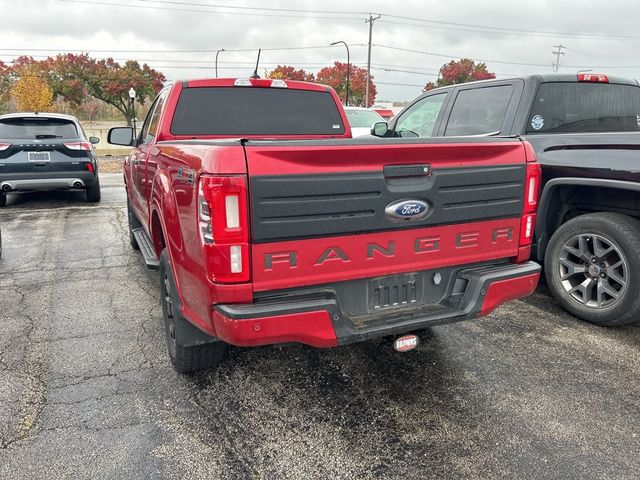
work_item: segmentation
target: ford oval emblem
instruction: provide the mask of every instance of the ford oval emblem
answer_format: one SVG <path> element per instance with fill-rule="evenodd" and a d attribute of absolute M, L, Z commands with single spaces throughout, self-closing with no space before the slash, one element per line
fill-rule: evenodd
<path fill-rule="evenodd" d="M 427 202 L 420 200 L 402 200 L 389 204 L 385 209 L 386 215 L 393 221 L 414 221 L 424 219 L 427 215 L 429 210 L 429 206 Z"/>

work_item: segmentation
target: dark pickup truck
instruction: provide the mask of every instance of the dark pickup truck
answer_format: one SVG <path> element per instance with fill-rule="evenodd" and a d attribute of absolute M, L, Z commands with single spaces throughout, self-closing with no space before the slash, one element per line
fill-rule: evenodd
<path fill-rule="evenodd" d="M 640 148 L 640 86 L 637 81 L 590 73 L 537 75 L 508 79 L 466 83 L 432 90 L 419 97 L 409 105 L 389 124 L 376 124 L 371 134 L 388 137 L 515 136 L 525 139 L 531 144 L 542 167 L 542 184 L 533 257 L 544 262 L 547 283 L 561 305 L 575 315 L 591 322 L 607 326 L 628 324 L 640 319 L 640 174 L 638 155 Z"/>
<path fill-rule="evenodd" d="M 292 81 L 252 79 L 212 79 L 176 83 L 164 89 L 156 99 L 138 137 L 127 127 L 110 130 L 109 142 L 135 147 L 124 165 L 132 245 L 139 248 L 148 266 L 160 269 L 160 285 L 169 356 L 178 371 L 189 372 L 217 365 L 225 345 L 248 346 L 296 342 L 318 347 L 332 347 L 386 335 L 406 334 L 429 326 L 480 317 L 506 301 L 530 294 L 536 287 L 540 266 L 529 259 L 534 226 L 540 170 L 530 145 L 519 139 L 352 139 L 346 116 L 334 91 L 326 86 Z M 415 336 L 396 341 L 396 349 L 403 350 L 415 345 Z"/>

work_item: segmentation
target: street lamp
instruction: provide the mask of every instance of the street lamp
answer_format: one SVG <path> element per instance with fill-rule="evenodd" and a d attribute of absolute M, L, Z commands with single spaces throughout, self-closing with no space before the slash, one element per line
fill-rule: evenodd
<path fill-rule="evenodd" d="M 219 53 L 225 51 L 224 47 L 223 49 L 219 49 L 216 51 L 215 62 L 215 77 L 218 78 L 218 57 Z"/>
<path fill-rule="evenodd" d="M 342 43 L 346 47 L 347 53 L 347 62 L 346 85 L 346 89 L 345 102 L 346 106 L 349 106 L 349 89 L 350 67 L 350 55 L 349 48 L 346 42 L 342 41 L 337 41 L 330 44 L 331 46 Z"/>
<path fill-rule="evenodd" d="M 134 138 L 138 137 L 137 136 L 136 131 L 136 122 L 135 105 L 136 91 L 131 87 L 128 92 L 132 107 L 133 119 L 132 118 Z"/>

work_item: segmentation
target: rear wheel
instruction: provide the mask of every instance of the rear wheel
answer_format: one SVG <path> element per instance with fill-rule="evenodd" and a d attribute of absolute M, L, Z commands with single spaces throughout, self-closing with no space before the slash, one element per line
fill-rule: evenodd
<path fill-rule="evenodd" d="M 221 362 L 226 346 L 223 342 L 215 341 L 198 345 L 185 346 L 180 339 L 180 329 L 194 328 L 181 315 L 181 307 L 166 249 L 160 254 L 161 297 L 165 330 L 169 357 L 176 370 L 182 373 L 191 373 L 215 367 Z"/>
<path fill-rule="evenodd" d="M 99 177 L 96 181 L 95 185 L 86 189 L 87 200 L 90 202 L 99 202 L 101 199 L 101 195 Z"/>
<path fill-rule="evenodd" d="M 549 287 L 557 300 L 564 308 L 576 316 L 593 323 L 604 326 L 618 326 L 632 323 L 640 319 L 640 222 L 632 217 L 615 213 L 594 213 L 577 217 L 563 224 L 552 237 L 545 255 L 545 274 Z"/>

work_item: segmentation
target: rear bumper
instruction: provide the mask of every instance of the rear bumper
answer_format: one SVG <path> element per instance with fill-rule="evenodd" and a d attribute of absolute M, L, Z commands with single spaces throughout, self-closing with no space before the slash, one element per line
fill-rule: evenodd
<path fill-rule="evenodd" d="M 34 172 L 24 173 L 9 173 L 0 175 L 0 191 L 7 193 L 14 191 L 43 190 L 68 189 L 77 188 L 87 188 L 95 185 L 97 181 L 97 175 L 87 171 L 71 171 L 67 172 L 52 172 L 40 176 Z"/>
<path fill-rule="evenodd" d="M 350 316 L 341 305 L 340 296 L 331 293 L 332 289 L 326 286 L 311 292 L 285 293 L 252 304 L 218 305 L 214 307 L 212 318 L 216 337 L 228 343 L 239 346 L 253 346 L 282 343 L 301 343 L 316 347 L 329 347 L 363 341 L 371 338 L 404 333 L 436 325 L 454 322 L 486 315 L 504 302 L 532 294 L 537 285 L 541 267 L 533 261 L 518 265 L 506 264 L 454 270 L 445 274 L 447 281 L 444 295 L 437 303 L 394 307 L 364 315 Z M 366 303 L 371 300 L 363 295 L 354 302 Z M 432 272 L 417 272 L 421 275 L 432 275 Z"/>

